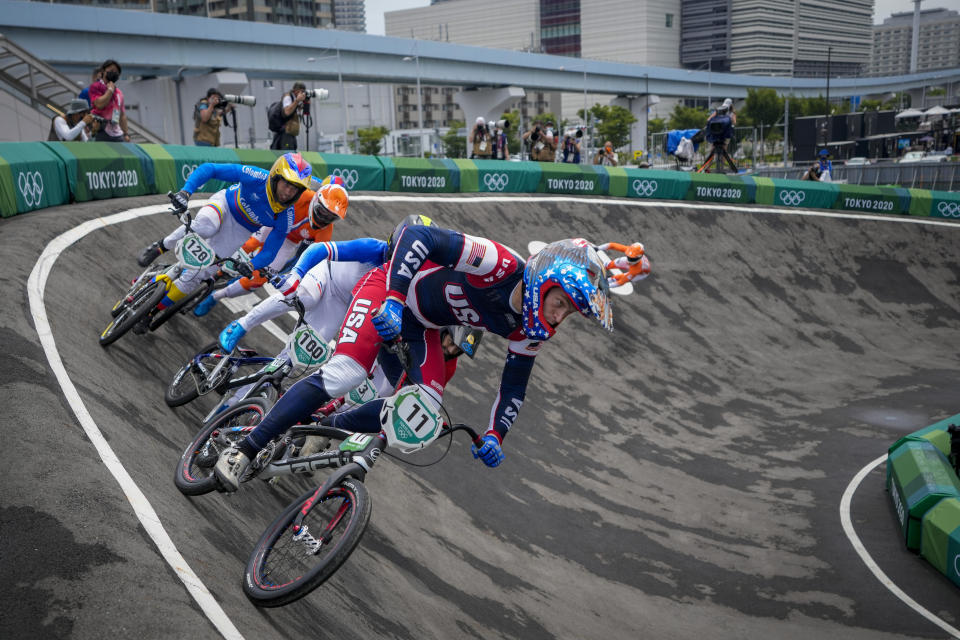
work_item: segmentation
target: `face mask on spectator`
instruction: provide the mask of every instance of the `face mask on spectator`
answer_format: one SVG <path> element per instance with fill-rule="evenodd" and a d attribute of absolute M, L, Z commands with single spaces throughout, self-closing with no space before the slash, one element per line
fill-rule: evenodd
<path fill-rule="evenodd" d="M 120 73 L 116 71 L 110 71 L 105 74 L 104 78 L 108 82 L 117 82 L 120 76 Z"/>

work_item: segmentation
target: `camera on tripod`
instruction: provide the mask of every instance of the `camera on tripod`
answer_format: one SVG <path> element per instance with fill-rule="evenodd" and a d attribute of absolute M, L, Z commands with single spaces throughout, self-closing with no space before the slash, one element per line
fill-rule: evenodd
<path fill-rule="evenodd" d="M 316 89 L 308 89 L 304 90 L 305 98 L 307 100 L 314 98 L 321 101 L 328 99 L 329 95 L 329 91 L 324 88 L 318 88 Z"/>
<path fill-rule="evenodd" d="M 495 121 L 488 121 L 486 124 L 488 130 L 491 135 L 495 132 L 496 129 L 500 129 L 506 132 L 509 128 L 509 121 L 503 119 Z"/>
<path fill-rule="evenodd" d="M 222 102 L 237 104 L 240 104 L 251 107 L 256 105 L 256 97 L 251 95 L 220 94 Z"/>

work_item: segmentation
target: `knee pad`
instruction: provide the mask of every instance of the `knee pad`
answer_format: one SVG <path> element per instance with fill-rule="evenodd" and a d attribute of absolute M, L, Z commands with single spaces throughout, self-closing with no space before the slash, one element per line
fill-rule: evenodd
<path fill-rule="evenodd" d="M 324 387 L 329 395 L 333 398 L 343 396 L 361 384 L 366 378 L 367 373 L 361 365 L 348 356 L 335 354 L 323 367 L 319 373 L 323 381 Z"/>

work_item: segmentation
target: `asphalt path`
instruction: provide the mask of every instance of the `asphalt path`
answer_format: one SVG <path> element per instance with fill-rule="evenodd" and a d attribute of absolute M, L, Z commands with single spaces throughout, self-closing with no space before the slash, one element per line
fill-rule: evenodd
<path fill-rule="evenodd" d="M 1 373 L 6 454 L 0 477 L 0 638 L 219 638 L 226 624 L 244 638 L 896 638 L 946 638 L 960 627 L 960 590 L 903 545 L 884 484 L 884 465 L 871 465 L 898 437 L 960 411 L 960 226 L 914 224 L 895 218 L 830 217 L 767 209 L 592 199 L 357 196 L 335 237 L 384 236 L 405 214 L 426 213 L 445 226 L 496 239 L 522 252 L 529 241 L 573 236 L 645 243 L 655 271 L 630 298 L 615 298 L 613 335 L 582 317 L 569 318 L 539 356 L 520 418 L 504 444 L 506 463 L 490 470 L 473 460 L 464 439 L 437 465 L 421 470 L 383 459 L 366 480 L 374 502 L 371 523 L 357 550 L 330 581 L 302 601 L 280 609 L 258 610 L 243 597 L 239 584 L 246 559 L 259 534 L 308 481 L 247 485 L 237 494 L 183 498 L 171 482 L 175 465 L 211 400 L 171 411 L 163 402 L 163 389 L 178 366 L 234 316 L 221 304 L 206 318 L 178 317 L 152 335 L 127 335 L 105 350 L 96 343 L 110 307 L 136 272 L 137 251 L 173 228 L 173 218 L 159 213 L 97 228 L 65 247 L 52 263 L 42 300 L 55 348 L 77 397 L 67 396 L 39 339 L 26 283 L 49 242 L 84 222 L 164 200 L 150 197 L 73 204 L 0 221 Z M 463 362 L 444 399 L 454 417 L 483 427 L 503 362 L 505 341 L 490 335 L 475 360 Z M 890 584 L 880 581 L 856 552 L 841 524 L 841 497 L 859 471 L 868 470 L 851 499 L 851 526 Z M 74 411 L 79 400 L 115 457 L 105 462 Z M 282 346 L 272 334 L 256 329 L 245 342 L 270 355 Z M 223 617 L 216 622 L 192 594 L 208 591 Z M 167 563 L 172 550 L 158 547 L 154 530 L 163 530 L 184 563 Z M 116 480 L 116 468 L 123 468 L 150 508 Z M 188 590 L 182 578 L 187 565 L 200 582 Z M 891 586 L 923 606 L 912 608 Z"/>

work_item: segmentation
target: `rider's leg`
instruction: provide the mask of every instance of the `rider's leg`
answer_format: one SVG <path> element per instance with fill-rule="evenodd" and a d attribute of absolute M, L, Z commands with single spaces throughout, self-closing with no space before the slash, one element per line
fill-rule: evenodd
<path fill-rule="evenodd" d="M 215 472 L 222 486 L 228 490 L 236 490 L 240 477 L 253 457 L 272 439 L 300 421 L 307 420 L 314 411 L 334 398 L 340 397 L 361 384 L 375 363 L 381 340 L 372 322 L 372 317 L 385 298 L 386 275 L 382 267 L 369 271 L 356 287 L 353 299 L 340 330 L 337 347 L 334 356 L 322 369 L 293 385 L 268 412 L 261 423 L 235 448 L 231 447 L 223 452 L 215 468 Z"/>

